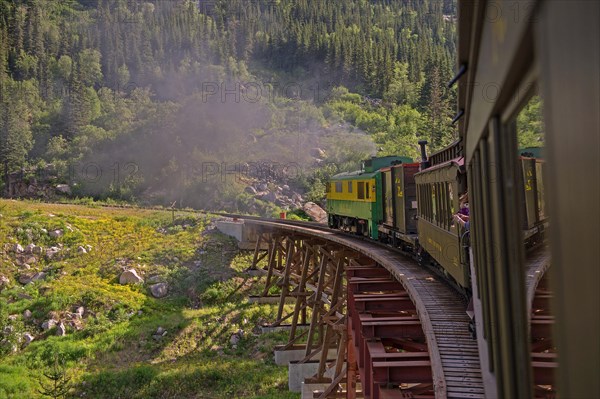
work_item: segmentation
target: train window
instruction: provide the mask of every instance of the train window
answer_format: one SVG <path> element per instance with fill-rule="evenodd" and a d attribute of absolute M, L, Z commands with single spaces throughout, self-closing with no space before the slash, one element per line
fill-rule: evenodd
<path fill-rule="evenodd" d="M 358 182 L 357 185 L 357 195 L 358 199 L 365 199 L 365 195 L 364 182 Z"/>
<path fill-rule="evenodd" d="M 343 189 L 342 182 L 335 182 L 335 189 L 336 193 L 342 193 Z"/>
<path fill-rule="evenodd" d="M 354 182 L 350 181 L 348 183 L 348 193 L 352 193 L 353 191 L 353 183 Z"/>
<path fill-rule="evenodd" d="M 369 199 L 370 197 L 370 186 L 368 182 L 366 184 L 366 198 Z"/>

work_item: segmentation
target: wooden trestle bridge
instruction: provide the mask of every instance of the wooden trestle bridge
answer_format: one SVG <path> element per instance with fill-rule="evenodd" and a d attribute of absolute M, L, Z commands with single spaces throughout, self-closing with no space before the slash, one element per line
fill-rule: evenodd
<path fill-rule="evenodd" d="M 278 364 L 289 364 L 290 389 L 302 392 L 302 398 L 482 398 L 486 396 L 477 340 L 471 336 L 465 298 L 412 258 L 386 246 L 313 224 L 245 218 L 245 227 L 255 232 L 255 247 L 252 267 L 267 276 L 262 296 L 252 300 L 278 302 L 277 320 L 270 326 L 284 328 L 290 333 L 287 344 L 276 348 L 275 357 Z M 549 262 L 548 252 L 541 248 L 528 255 L 527 288 L 531 318 L 532 360 L 536 396 L 544 397 L 553 384 L 552 373 L 557 364 L 550 337 L 553 320 L 547 309 L 551 295 L 542 279 Z M 277 286 L 279 295 L 268 295 Z"/>

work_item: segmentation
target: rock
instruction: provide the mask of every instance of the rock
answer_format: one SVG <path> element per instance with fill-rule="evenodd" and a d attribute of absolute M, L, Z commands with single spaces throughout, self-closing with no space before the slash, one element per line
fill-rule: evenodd
<path fill-rule="evenodd" d="M 66 225 L 66 230 L 70 231 L 68 232 L 73 232 L 74 230 L 72 226 L 70 225 Z"/>
<path fill-rule="evenodd" d="M 85 249 L 86 249 L 88 253 L 92 251 L 93 247 L 90 245 L 85 245 Z"/>
<path fill-rule="evenodd" d="M 266 193 L 262 193 L 259 195 L 259 199 L 264 200 L 262 201 L 274 202 L 277 198 L 276 194 L 272 192 L 264 192 Z"/>
<path fill-rule="evenodd" d="M 31 243 L 24 248 L 26 254 L 27 252 L 27 254 L 31 254 L 33 253 L 33 249 L 35 246 L 35 244 Z"/>
<path fill-rule="evenodd" d="M 166 283 L 157 283 L 159 284 L 154 284 L 149 287 L 152 295 L 156 298 L 161 298 L 167 295 L 168 291 L 168 284 Z"/>
<path fill-rule="evenodd" d="M 309 217 L 313 220 L 319 223 L 327 223 L 327 215 L 326 211 L 319 206 L 313 202 L 308 202 L 303 206 L 303 210 L 309 215 Z"/>
<path fill-rule="evenodd" d="M 60 229 L 55 229 L 57 230 L 53 230 L 48 233 L 50 237 L 55 238 L 62 237 L 60 236 L 64 235 L 64 231 Z"/>
<path fill-rule="evenodd" d="M 66 329 L 65 325 L 61 322 L 57 327 L 56 331 L 56 335 L 59 336 L 65 336 L 66 334 Z"/>
<path fill-rule="evenodd" d="M 24 270 L 28 270 L 32 268 L 31 267 L 29 264 L 25 263 L 24 263 L 20 265 L 20 269 Z"/>
<path fill-rule="evenodd" d="M 253 195 L 257 194 L 257 190 L 252 186 L 247 186 L 244 190 L 245 192 L 250 194 Z"/>
<path fill-rule="evenodd" d="M 230 338 L 229 343 L 233 346 L 238 344 L 240 340 L 240 336 L 237 334 L 233 334 Z"/>
<path fill-rule="evenodd" d="M 143 315 L 143 311 L 142 310 L 138 310 L 137 315 L 139 316 Z"/>
<path fill-rule="evenodd" d="M 160 326 L 157 329 L 155 334 L 163 336 L 167 334 L 167 330 L 164 328 Z"/>
<path fill-rule="evenodd" d="M 72 192 L 70 186 L 66 184 L 59 184 L 55 186 L 55 188 L 58 193 L 63 194 L 70 195 Z"/>
<path fill-rule="evenodd" d="M 157 341 L 158 341 L 162 340 L 163 336 L 161 335 L 156 334 L 152 335 L 152 338 Z"/>
<path fill-rule="evenodd" d="M 45 331 L 47 331 L 56 326 L 57 324 L 56 320 L 52 319 L 50 319 L 42 323 L 41 328 Z"/>
<path fill-rule="evenodd" d="M 25 332 L 22 337 L 23 337 L 24 343 L 23 341 L 23 346 L 26 347 L 28 345 L 35 339 L 33 335 L 28 332 Z"/>
<path fill-rule="evenodd" d="M 134 284 L 143 283 L 144 281 L 142 277 L 140 277 L 135 269 L 128 269 L 121 274 L 119 280 L 120 284 L 124 285 L 127 284 Z"/>
<path fill-rule="evenodd" d="M 80 254 L 87 254 L 87 251 L 85 247 L 81 246 L 80 245 L 77 249 L 77 252 Z"/>
<path fill-rule="evenodd" d="M 28 309 L 26 309 L 23 313 L 23 317 L 26 319 L 28 319 L 32 317 L 32 312 Z"/>
<path fill-rule="evenodd" d="M 32 282 L 41 280 L 45 280 L 46 276 L 47 278 L 47 273 L 42 271 L 34 274 L 31 279 Z"/>
<path fill-rule="evenodd" d="M 289 185 L 286 184 L 282 186 L 283 191 L 289 191 L 290 189 Z"/>
<path fill-rule="evenodd" d="M 21 274 L 19 277 L 19 283 L 23 284 L 24 285 L 30 283 L 33 276 L 33 274 Z"/>
<path fill-rule="evenodd" d="M 157 283 L 162 282 L 163 279 L 162 278 L 160 275 L 155 275 L 150 277 L 145 280 L 149 283 Z"/>
<path fill-rule="evenodd" d="M 12 251 L 19 254 L 24 252 L 24 250 L 22 246 L 18 243 L 17 243 L 12 247 Z"/>
<path fill-rule="evenodd" d="M 78 307 L 77 307 L 74 314 L 77 315 L 78 318 L 82 318 L 85 312 L 85 308 L 82 306 Z"/>
<path fill-rule="evenodd" d="M 25 264 L 30 264 L 35 263 L 37 262 L 37 258 L 34 256 L 30 256 L 25 259 Z"/>
<path fill-rule="evenodd" d="M 50 260 L 54 258 L 60 251 L 60 248 L 58 247 L 51 247 L 46 250 L 46 257 Z"/>
<path fill-rule="evenodd" d="M 37 246 L 37 245 L 32 248 L 32 253 L 36 255 L 41 255 L 43 251 L 43 248 L 41 246 Z"/>
<path fill-rule="evenodd" d="M 259 190 L 262 191 L 267 191 L 268 189 L 268 185 L 265 183 L 261 183 L 258 187 Z"/>
<path fill-rule="evenodd" d="M 1 275 L 0 276 L 0 291 L 6 287 L 10 284 L 10 280 L 8 277 Z"/>

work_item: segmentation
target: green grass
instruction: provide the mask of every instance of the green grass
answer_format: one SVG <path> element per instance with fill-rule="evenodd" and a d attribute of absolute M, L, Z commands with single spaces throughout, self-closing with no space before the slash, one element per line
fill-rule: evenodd
<path fill-rule="evenodd" d="M 299 398 L 287 391 L 287 368 L 274 366 L 272 348 L 286 341 L 285 333 L 258 334 L 260 325 L 274 319 L 276 308 L 272 305 L 250 304 L 245 298 L 260 291 L 262 280 L 241 273 L 249 266 L 251 255 L 238 253 L 234 241 L 217 233 L 202 234 L 211 217 L 198 214 L 176 213 L 173 221 L 171 211 L 109 208 L 71 204 L 48 204 L 0 200 L 0 274 L 9 278 L 12 283 L 0 293 L 0 342 L 5 328 L 9 326 L 12 331 L 3 334 L 8 343 L 0 344 L 0 398 L 40 398 L 40 382 L 48 382 L 42 374 L 48 371 L 56 357 L 64 361 L 66 373 L 71 379 L 70 397 L 105 398 Z M 32 242 L 45 247 L 63 245 L 64 258 L 48 260 L 39 257 L 27 272 L 47 270 L 47 279 L 24 286 L 17 282 L 21 272 L 10 249 L 16 241 L 24 246 Z M 135 267 L 144 278 L 157 275 L 171 287 L 168 297 L 158 300 L 151 296 L 146 285 L 119 285 L 118 278 L 123 267 Z M 67 326 L 67 336 L 57 337 L 54 329 L 44 333 L 39 325 L 51 316 L 63 320 Z M 85 318 L 71 322 L 70 314 L 78 305 L 86 308 Z M 24 349 L 18 339 L 24 331 L 35 335 L 35 340 Z M 245 331 L 244 336 L 235 348 L 228 343 L 231 335 L 240 329 Z M 169 332 L 162 340 L 154 340 L 152 335 L 160 325 Z M 43 230 L 63 229 L 66 234 L 57 238 L 50 238 Z M 94 248 L 87 254 L 77 254 L 79 245 L 90 245 Z M 32 319 L 25 319 L 22 315 L 26 308 L 32 312 Z M 19 349 L 11 352 L 11 342 Z"/>

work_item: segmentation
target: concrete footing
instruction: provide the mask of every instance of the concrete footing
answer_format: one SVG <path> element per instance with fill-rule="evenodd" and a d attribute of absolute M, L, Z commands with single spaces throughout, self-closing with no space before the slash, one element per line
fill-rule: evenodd
<path fill-rule="evenodd" d="M 314 394 L 313 396 L 314 391 L 320 391 L 322 392 L 329 387 L 330 383 L 316 383 L 308 384 L 303 382 L 302 384 L 301 393 L 301 399 L 314 399 Z"/>
<path fill-rule="evenodd" d="M 275 363 L 278 365 L 283 366 L 287 365 L 292 362 L 297 362 L 301 360 L 305 357 L 305 350 L 306 350 L 304 345 L 296 345 L 284 350 L 284 346 L 279 346 L 275 347 L 274 351 Z M 327 360 L 333 360 L 337 357 L 337 352 L 336 348 L 329 348 Z M 314 358 L 320 358 L 320 351 Z"/>

